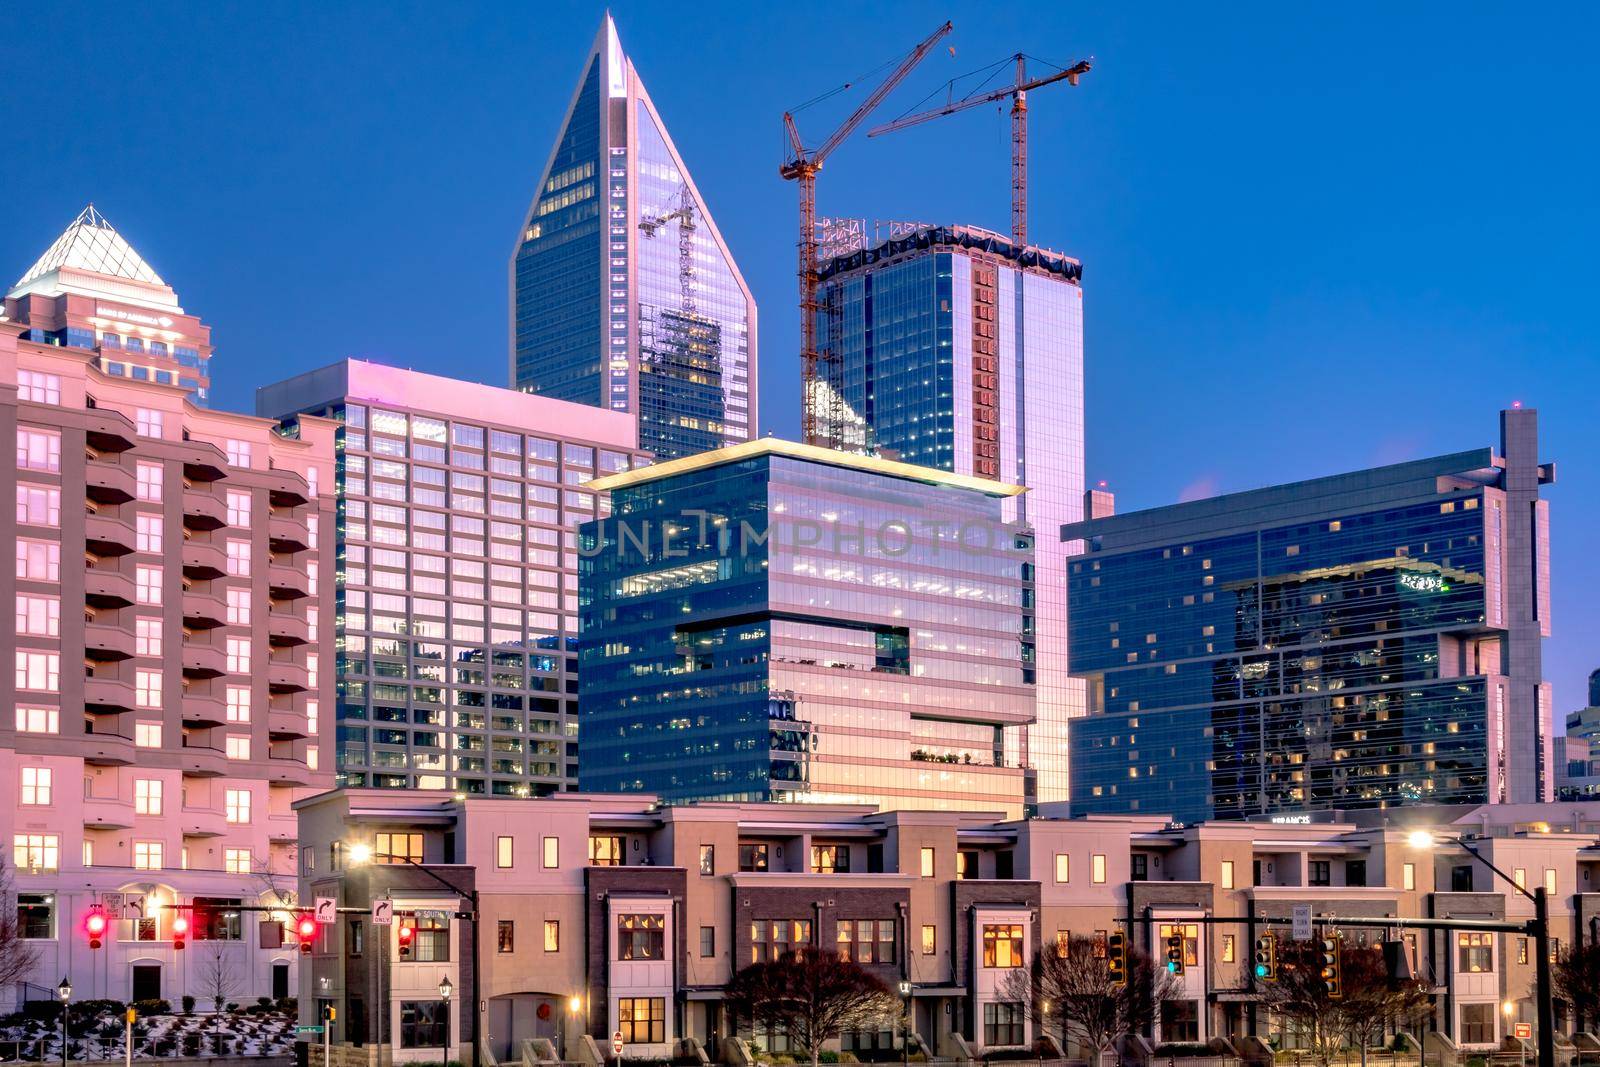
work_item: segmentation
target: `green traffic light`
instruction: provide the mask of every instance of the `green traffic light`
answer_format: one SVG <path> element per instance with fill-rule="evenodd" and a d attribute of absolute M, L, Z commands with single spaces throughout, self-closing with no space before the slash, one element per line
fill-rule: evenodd
<path fill-rule="evenodd" d="M 1257 977 L 1265 977 L 1268 973 L 1268 968 L 1263 964 L 1258 964 L 1255 969 Z"/>

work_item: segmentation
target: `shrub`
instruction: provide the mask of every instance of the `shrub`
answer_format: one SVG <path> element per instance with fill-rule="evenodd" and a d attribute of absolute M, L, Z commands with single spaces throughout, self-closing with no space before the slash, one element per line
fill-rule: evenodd
<path fill-rule="evenodd" d="M 167 1015 L 171 1014 L 171 1005 L 169 1001 L 164 999 L 148 999 L 135 1002 L 131 1005 L 140 1016 L 148 1016 Z"/>
<path fill-rule="evenodd" d="M 188 1015 L 192 1015 L 195 1009 L 196 999 L 193 995 L 182 995 L 181 1001 L 183 1014 Z"/>
<path fill-rule="evenodd" d="M 200 1055 L 201 1039 L 199 1033 L 185 1033 L 181 1041 L 184 1057 L 194 1057 Z"/>
<path fill-rule="evenodd" d="M 1208 1045 L 1197 1043 L 1180 1043 L 1162 1044 L 1155 1049 L 1155 1056 L 1160 1057 L 1164 1056 L 1173 1057 L 1202 1057 L 1214 1055 L 1213 1051 Z"/>

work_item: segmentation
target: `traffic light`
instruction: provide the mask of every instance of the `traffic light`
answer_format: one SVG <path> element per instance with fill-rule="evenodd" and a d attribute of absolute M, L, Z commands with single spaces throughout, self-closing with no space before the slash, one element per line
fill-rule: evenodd
<path fill-rule="evenodd" d="M 1254 960 L 1256 977 L 1262 981 L 1273 982 L 1277 980 L 1277 954 L 1276 935 L 1267 932 L 1255 940 Z"/>
<path fill-rule="evenodd" d="M 88 945 L 91 950 L 101 949 L 108 924 L 107 916 L 97 908 L 87 915 L 84 922 L 84 931 L 88 941 Z"/>
<path fill-rule="evenodd" d="M 1125 938 L 1122 933 L 1110 933 L 1107 939 L 1107 962 L 1109 978 L 1113 984 L 1120 985 L 1127 983 L 1127 950 Z"/>
<path fill-rule="evenodd" d="M 313 951 L 313 944 L 317 930 L 317 925 L 313 917 L 309 914 L 301 914 L 296 921 L 296 931 L 302 956 L 307 955 Z"/>
<path fill-rule="evenodd" d="M 1171 932 L 1166 940 L 1167 951 L 1166 956 L 1166 964 L 1168 972 L 1176 975 L 1184 974 L 1184 934 L 1182 925 L 1175 925 L 1168 928 Z"/>
<path fill-rule="evenodd" d="M 397 933 L 400 959 L 408 959 L 411 954 L 415 931 L 414 925 L 408 922 L 403 922 L 398 926 Z"/>
<path fill-rule="evenodd" d="M 171 926 L 174 950 L 184 950 L 190 924 L 188 917 L 180 912 L 174 915 Z"/>
<path fill-rule="evenodd" d="M 1340 957 L 1338 940 L 1333 937 L 1323 937 L 1318 942 L 1320 969 L 1320 976 L 1325 986 L 1329 999 L 1338 999 L 1342 994 L 1342 983 L 1340 971 Z"/>

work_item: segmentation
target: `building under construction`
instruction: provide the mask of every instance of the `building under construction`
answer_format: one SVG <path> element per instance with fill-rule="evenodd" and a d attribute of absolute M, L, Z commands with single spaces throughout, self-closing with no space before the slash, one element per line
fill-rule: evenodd
<path fill-rule="evenodd" d="M 820 262 L 816 336 L 834 357 L 824 364 L 833 374 L 815 387 L 837 405 L 830 418 L 861 436 L 864 450 L 960 474 L 1026 486 L 1027 493 L 1007 499 L 1008 519 L 1028 522 L 1036 532 L 1036 603 L 1032 605 L 1032 645 L 1023 647 L 1037 692 L 1037 723 L 1030 728 L 1024 760 L 1035 772 L 1040 801 L 1065 800 L 1067 720 L 1084 713 L 1083 685 L 1067 676 L 1064 548 L 1058 541 L 1060 525 L 1084 519 L 1084 411 L 1081 265 L 1076 259 L 976 227 L 892 224 L 868 238 L 866 225 L 831 226 L 822 245 L 834 255 Z"/>

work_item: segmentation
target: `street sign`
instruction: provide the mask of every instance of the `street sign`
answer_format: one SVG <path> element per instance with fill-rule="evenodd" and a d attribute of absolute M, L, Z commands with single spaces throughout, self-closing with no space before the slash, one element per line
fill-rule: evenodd
<path fill-rule="evenodd" d="M 393 924 L 393 900 L 386 898 L 373 901 L 371 915 L 371 922 L 375 925 L 389 926 Z"/>
<path fill-rule="evenodd" d="M 1525 1022 L 1514 1023 L 1514 1036 L 1518 1039 L 1530 1039 L 1532 1036 L 1532 1024 Z"/>
<path fill-rule="evenodd" d="M 336 923 L 337 919 L 337 906 L 334 898 L 316 897 L 314 904 L 314 919 L 317 924 L 328 925 Z"/>
<path fill-rule="evenodd" d="M 125 919 L 145 919 L 145 899 L 143 895 L 129 895 L 124 897 L 121 910 L 121 916 Z"/>
<path fill-rule="evenodd" d="M 612 1036 L 612 1051 L 614 1055 L 621 1056 L 624 1046 L 623 1033 L 618 1029 Z"/>
<path fill-rule="evenodd" d="M 1311 940 L 1313 936 L 1312 917 L 1312 910 L 1309 904 L 1295 904 L 1292 910 L 1292 940 L 1303 941 Z"/>
<path fill-rule="evenodd" d="M 323 1034 L 325 1029 L 323 1025 L 299 1025 L 296 1029 L 298 1034 Z"/>

